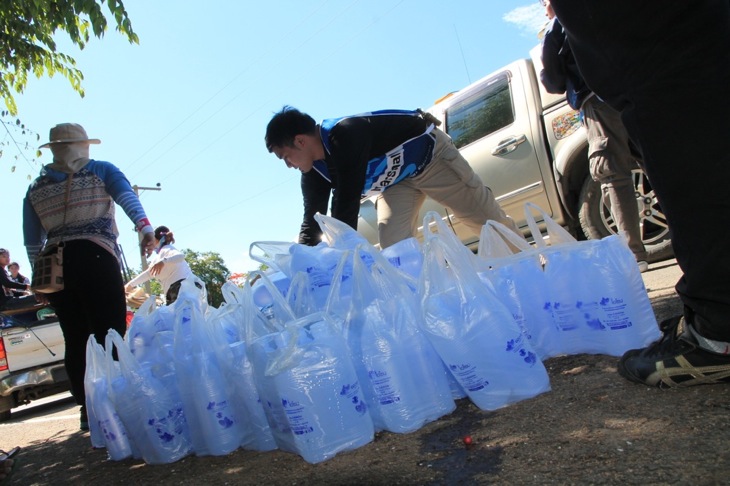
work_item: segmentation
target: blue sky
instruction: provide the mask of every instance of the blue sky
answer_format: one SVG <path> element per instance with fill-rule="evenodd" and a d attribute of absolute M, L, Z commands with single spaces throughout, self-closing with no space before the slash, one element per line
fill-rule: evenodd
<path fill-rule="evenodd" d="M 82 123 L 91 138 L 100 138 L 103 144 L 91 146 L 91 158 L 113 162 L 140 188 L 161 184 L 161 191 L 143 191 L 140 196 L 153 226 L 165 224 L 174 231 L 178 248 L 218 252 L 232 272 L 250 271 L 258 266 L 248 258 L 249 245 L 255 241 L 295 241 L 302 215 L 298 173 L 267 152 L 262 139 L 270 117 L 284 105 L 295 106 L 318 120 L 386 108 L 410 109 L 430 107 L 435 100 L 475 81 L 514 60 L 528 56 L 546 19 L 538 2 L 466 0 L 274 0 L 266 2 L 211 0 L 197 3 L 189 0 L 124 0 L 141 44 L 133 46 L 111 28 L 102 40 L 93 39 L 82 52 L 71 46 L 63 34 L 56 37 L 61 51 L 73 56 L 84 75 L 85 98 L 80 98 L 62 77 L 31 79 L 25 93 L 16 97 L 21 121 L 42 135 L 39 145 L 47 140 L 49 127 L 62 122 Z M 22 240 L 22 200 L 29 182 L 52 157 L 47 149 L 37 162 L 16 160 L 8 147 L 0 161 L 4 223 L 0 242 L 21 265 L 21 273 L 31 274 Z M 121 208 L 116 208 L 121 244 L 130 267 L 140 267 L 135 231 Z"/>

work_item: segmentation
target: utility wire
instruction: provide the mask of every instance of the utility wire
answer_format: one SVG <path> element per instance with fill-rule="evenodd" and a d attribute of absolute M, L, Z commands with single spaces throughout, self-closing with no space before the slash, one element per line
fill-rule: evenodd
<path fill-rule="evenodd" d="M 229 130 L 223 133 L 186 161 L 180 164 L 163 179 L 163 181 L 168 179 L 202 154 L 206 152 L 210 147 L 226 137 L 270 102 L 274 97 L 270 97 L 262 102 L 257 108 L 252 111 L 239 122 L 231 126 Z M 328 61 L 335 54 L 343 49 L 362 33 L 368 30 L 381 19 L 377 18 L 363 28 L 351 36 L 344 42 L 338 44 L 339 48 L 335 49 L 327 56 L 319 56 L 320 62 L 312 67 L 316 68 Z M 338 15 L 311 36 L 304 42 L 297 47 L 300 48 L 321 32 L 339 17 Z M 304 73 L 291 82 L 295 85 L 301 80 L 310 75 L 308 73 Z M 402 0 L 386 12 L 384 16 L 386 16 L 406 0 Z M 287 55 L 282 59 L 288 59 Z M 350 5 L 351 7 L 357 0 Z"/>
<path fill-rule="evenodd" d="M 232 78 L 223 86 L 180 122 L 164 136 L 155 143 L 124 169 L 127 171 L 170 136 L 189 120 L 199 112 L 242 76 L 248 72 L 263 59 L 270 57 L 275 47 L 272 47 L 261 55 Z M 296 32 L 327 4 L 329 0 L 326 0 L 293 27 L 292 32 Z M 206 122 L 210 120 L 211 116 L 193 129 L 167 149 L 168 151 L 176 146 L 189 135 L 196 130 Z M 161 154 L 132 176 L 135 177 L 141 173 L 151 165 L 162 157 Z M 217 110 L 214 115 L 221 111 Z M 231 101 L 229 100 L 224 107 Z M 234 99 L 241 94 L 239 93 Z"/>

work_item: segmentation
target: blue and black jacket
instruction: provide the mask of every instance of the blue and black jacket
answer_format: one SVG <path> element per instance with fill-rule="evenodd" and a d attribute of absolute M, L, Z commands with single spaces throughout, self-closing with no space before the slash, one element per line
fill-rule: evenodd
<path fill-rule="evenodd" d="M 316 212 L 326 213 L 330 195 L 332 191 L 331 215 L 356 229 L 360 203 L 363 196 L 375 195 L 406 178 L 419 174 L 432 159 L 435 144 L 434 125 L 424 119 L 420 111 L 396 110 L 382 110 L 357 115 L 325 120 L 321 123 L 319 128 L 325 151 L 325 159 L 315 162 L 313 171 L 302 175 L 301 184 L 304 203 L 304 216 L 299 239 L 300 243 L 315 245 L 320 241 L 321 230 L 313 217 Z"/>

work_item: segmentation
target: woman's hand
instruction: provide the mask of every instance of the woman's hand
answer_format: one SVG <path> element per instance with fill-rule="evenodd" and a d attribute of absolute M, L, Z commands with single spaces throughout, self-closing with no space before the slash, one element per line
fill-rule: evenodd
<path fill-rule="evenodd" d="M 158 275 L 159 275 L 165 264 L 163 261 L 160 261 L 151 266 L 149 271 L 150 275 L 154 277 Z"/>

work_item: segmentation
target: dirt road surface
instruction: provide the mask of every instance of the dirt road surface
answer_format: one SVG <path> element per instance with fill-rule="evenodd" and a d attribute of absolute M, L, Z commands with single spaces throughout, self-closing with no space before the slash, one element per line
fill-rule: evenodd
<path fill-rule="evenodd" d="M 12 484 L 27 485 L 87 484 L 145 484 L 164 485 L 187 484 L 226 485 L 249 484 L 285 485 L 424 484 L 561 484 L 652 485 L 677 484 L 706 485 L 729 484 L 730 472 L 730 386 L 720 385 L 668 390 L 660 390 L 627 382 L 616 373 L 617 358 L 601 355 L 577 355 L 546 360 L 553 391 L 493 412 L 482 412 L 466 399 L 459 400 L 457 411 L 410 434 L 379 433 L 372 443 L 319 464 L 308 464 L 297 455 L 279 451 L 267 452 L 237 451 L 221 457 L 188 457 L 170 465 L 146 465 L 141 460 L 109 461 L 105 449 L 91 449 L 89 435 L 78 431 L 78 409 L 67 395 L 15 410 L 12 420 L 0 425 L 0 448 L 6 450 L 17 445 L 23 447 Z M 653 264 L 644 277 L 658 320 L 680 313 L 681 306 L 672 289 L 680 273 L 674 261 Z M 471 436 L 471 445 L 464 445 L 464 437 Z"/>

